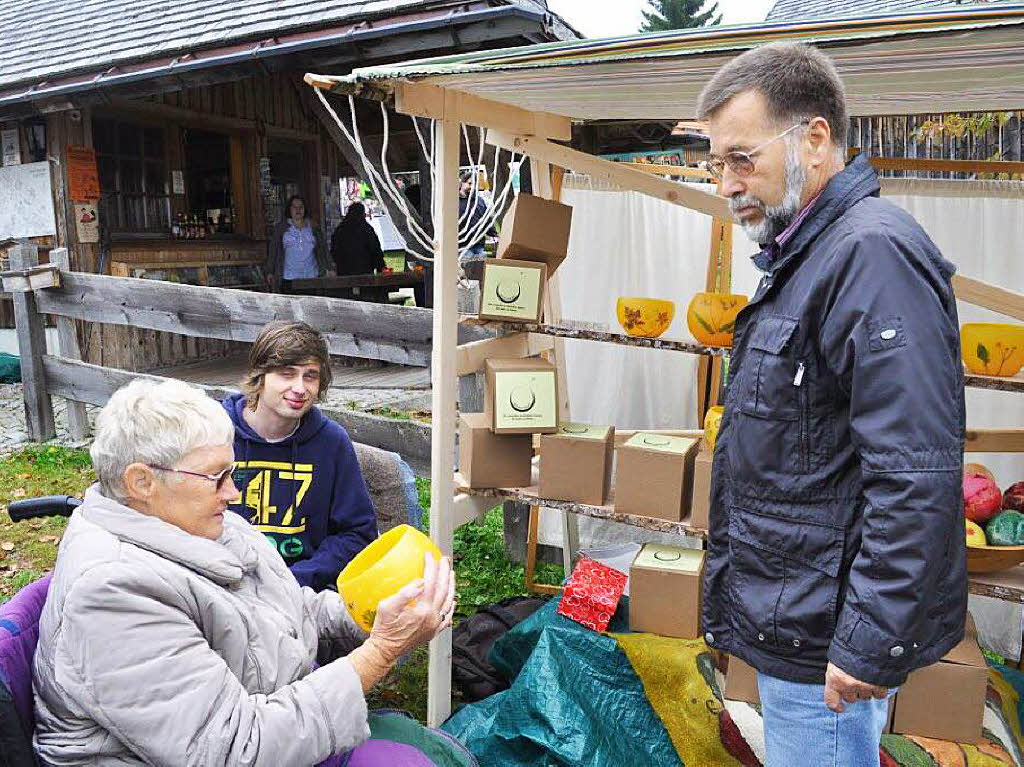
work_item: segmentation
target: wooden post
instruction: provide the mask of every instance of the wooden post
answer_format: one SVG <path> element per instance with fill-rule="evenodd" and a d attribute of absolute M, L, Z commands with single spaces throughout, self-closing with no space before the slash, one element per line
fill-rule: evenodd
<path fill-rule="evenodd" d="M 59 345 L 59 355 L 65 358 L 78 361 L 82 360 L 75 320 L 67 317 L 57 316 L 56 322 Z M 68 399 L 66 403 L 70 432 L 74 440 L 81 441 L 87 439 L 90 433 L 89 421 L 84 403 Z M 49 255 L 50 263 L 57 265 L 61 271 L 66 272 L 71 271 L 69 254 L 67 248 L 57 248 L 52 250 Z"/>
<path fill-rule="evenodd" d="M 35 442 L 44 442 L 56 436 L 52 402 L 47 390 L 41 359 L 46 352 L 46 342 L 43 316 L 38 313 L 34 294 L 30 292 L 14 292 L 12 296 L 20 357 L 24 405 L 29 438 Z M 10 250 L 10 265 L 12 270 L 22 270 L 38 265 L 38 247 L 34 244 L 24 241 Z"/>
<path fill-rule="evenodd" d="M 454 526 L 454 454 L 456 415 L 456 377 L 458 246 L 458 173 L 460 146 L 460 123 L 439 119 L 436 123 L 437 180 L 434 214 L 435 229 L 433 334 L 432 341 L 432 424 L 430 534 L 435 543 L 447 557 L 452 555 Z M 437 727 L 448 718 L 451 708 L 451 630 L 431 640 L 429 652 L 428 701 L 428 726 Z M 454 113 L 455 94 L 445 92 L 446 102 L 451 99 Z"/>

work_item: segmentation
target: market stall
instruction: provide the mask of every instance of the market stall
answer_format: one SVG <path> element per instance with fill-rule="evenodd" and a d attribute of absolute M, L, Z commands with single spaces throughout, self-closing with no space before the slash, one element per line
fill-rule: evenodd
<path fill-rule="evenodd" d="M 558 142 L 569 139 L 571 122 L 606 119 L 668 119 L 692 117 L 700 89 L 714 71 L 733 55 L 754 45 L 778 39 L 806 40 L 827 48 L 845 81 L 851 115 L 882 115 L 896 112 L 999 109 L 1024 104 L 1024 46 L 1020 45 L 1024 6 L 1005 6 L 853 20 L 684 31 L 607 41 L 593 41 L 416 62 L 387 68 L 358 70 L 348 77 L 306 76 L 311 85 L 338 92 L 392 101 L 398 112 L 435 120 L 435 212 L 432 483 L 438 489 L 452 483 L 456 417 L 456 376 L 485 368 L 495 358 L 530 358 L 544 351 L 555 368 L 561 416 L 577 415 L 567 378 L 565 339 L 665 350 L 702 357 L 702 381 L 715 381 L 716 366 L 710 363 L 728 350 L 687 341 L 638 340 L 629 334 L 597 329 L 564 317 L 562 297 L 572 269 L 566 266 L 548 284 L 543 322 L 505 322 L 499 327 L 512 333 L 467 347 L 456 347 L 457 183 L 461 123 L 489 128 L 487 143 L 530 158 L 538 196 L 563 200 L 561 168 L 701 214 L 713 233 L 708 250 L 689 249 L 687 256 L 706 264 L 707 281 L 691 286 L 693 292 L 713 285 L 728 293 L 733 266 L 720 229 L 712 229 L 712 218 L 727 219 L 726 200 L 710 191 L 588 155 Z M 535 506 L 562 509 L 568 519 L 581 515 L 702 538 L 703 532 L 690 515 L 656 520 L 617 509 L 612 497 L 603 504 L 546 499 L 535 485 L 480 489 L 457 477 L 458 493 L 433 492 L 430 533 L 443 551 L 451 552 L 452 530 L 490 506 L 496 498 L 518 498 Z M 960 299 L 1024 320 L 1024 296 L 973 277 L 959 277 L 955 286 Z M 968 412 L 968 451 L 1024 452 L 1024 418 L 1005 420 L 995 428 L 977 429 Z M 450 637 L 441 637 L 431 646 L 430 723 L 442 722 L 449 712 Z M 1016 404 L 1024 390 L 1023 378 L 970 374 L 967 386 L 996 391 Z M 975 579 L 971 591 L 1019 601 L 1024 597 L 1024 577 L 1013 571 L 1001 584 Z M 699 388 L 691 428 L 719 387 Z M 696 436 L 681 422 L 661 433 L 683 439 Z M 616 295 L 593 295 L 592 301 L 613 305 Z M 616 431 L 617 450 L 632 435 Z M 570 254 L 576 264 L 587 261 L 587 252 Z M 566 541 L 571 549 L 571 524 L 567 524 Z"/>

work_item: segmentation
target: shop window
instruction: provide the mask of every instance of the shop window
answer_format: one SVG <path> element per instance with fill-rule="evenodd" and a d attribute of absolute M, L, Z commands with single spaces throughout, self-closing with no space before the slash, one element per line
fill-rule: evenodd
<path fill-rule="evenodd" d="M 164 128 L 96 118 L 93 122 L 93 144 L 96 151 L 101 193 L 100 206 L 100 219 L 112 233 L 166 233 L 170 225 L 170 202 L 166 150 L 166 136 Z"/>
<path fill-rule="evenodd" d="M 206 235 L 231 233 L 235 231 L 236 212 L 233 191 L 231 159 L 231 140 L 227 135 L 188 128 L 184 136 L 185 172 L 188 206 L 187 218 L 204 226 Z"/>

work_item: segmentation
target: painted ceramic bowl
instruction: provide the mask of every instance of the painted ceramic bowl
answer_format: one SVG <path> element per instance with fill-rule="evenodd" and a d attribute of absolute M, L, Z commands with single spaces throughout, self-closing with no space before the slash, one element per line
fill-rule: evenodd
<path fill-rule="evenodd" d="M 1007 377 L 1016 375 L 1024 364 L 1024 325 L 976 323 L 962 325 L 960 331 L 962 359 L 971 373 L 982 375 Z"/>
<path fill-rule="evenodd" d="M 617 314 L 618 320 L 624 331 L 631 336 L 647 338 L 656 338 L 666 331 L 671 324 L 674 317 L 675 306 L 673 301 L 641 297 L 619 297 L 617 303 Z"/>
<path fill-rule="evenodd" d="M 690 331 L 698 342 L 710 346 L 731 346 L 736 317 L 749 300 L 742 294 L 703 292 L 695 295 L 689 305 L 687 313 L 687 323 Z"/>
<path fill-rule="evenodd" d="M 1024 562 L 1024 546 L 971 545 L 967 547 L 967 569 L 969 573 L 978 573 L 993 572 L 1012 568 Z"/>
<path fill-rule="evenodd" d="M 379 602 L 391 596 L 412 581 L 423 576 L 424 568 L 424 556 L 428 551 L 439 561 L 442 555 L 440 551 L 426 535 L 411 526 L 403 524 L 392 529 L 364 548 L 342 571 L 337 582 L 338 590 L 347 608 L 357 624 L 367 632 L 372 629 Z"/>
<path fill-rule="evenodd" d="M 708 450 L 713 450 L 715 445 L 721 422 L 724 410 L 724 406 L 715 406 L 708 409 L 704 419 L 704 438 Z"/>

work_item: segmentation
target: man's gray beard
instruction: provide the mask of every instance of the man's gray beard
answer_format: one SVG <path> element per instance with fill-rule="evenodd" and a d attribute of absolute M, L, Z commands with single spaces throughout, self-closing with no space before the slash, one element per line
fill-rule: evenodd
<path fill-rule="evenodd" d="M 730 208 L 735 216 L 735 212 L 745 207 L 755 207 L 763 213 L 761 219 L 755 223 L 740 223 L 744 231 L 751 240 L 763 246 L 769 244 L 790 225 L 800 210 L 801 195 L 806 181 L 806 172 L 800 161 L 798 143 L 789 141 L 787 136 L 787 152 L 785 164 L 785 193 L 781 202 L 774 206 L 767 206 L 758 198 L 751 194 L 730 198 Z"/>

